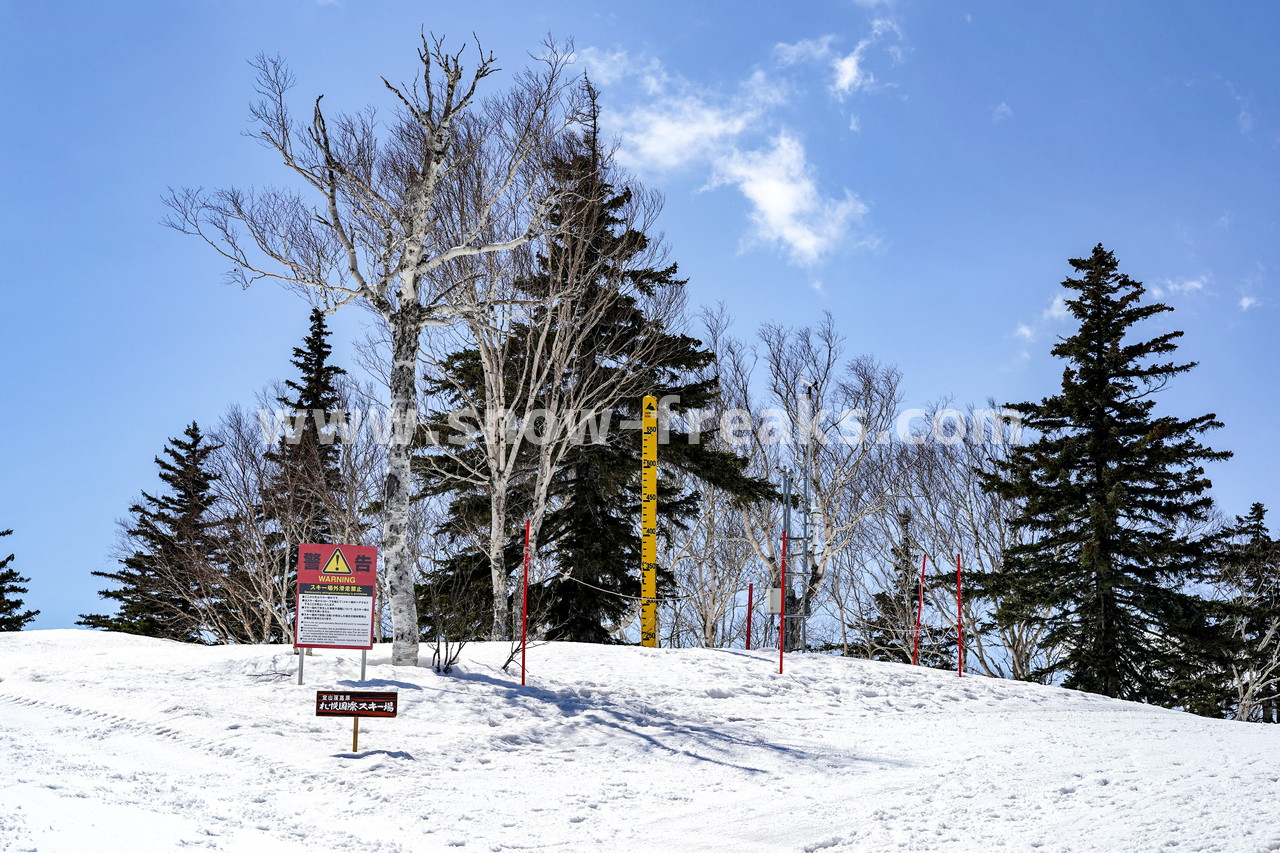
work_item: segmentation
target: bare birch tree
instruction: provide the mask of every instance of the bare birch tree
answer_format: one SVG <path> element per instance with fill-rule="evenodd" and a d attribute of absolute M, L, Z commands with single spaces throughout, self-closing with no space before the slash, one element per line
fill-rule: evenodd
<path fill-rule="evenodd" d="M 916 536 L 921 546 L 937 564 L 931 576 L 953 576 L 956 556 L 960 556 L 964 573 L 1001 572 L 1004 565 L 1004 553 L 1028 534 L 1011 526 L 1015 505 L 984 488 L 979 475 L 995 470 L 998 460 L 1004 457 L 1017 437 L 1013 425 L 989 402 L 989 408 L 966 407 L 963 420 L 966 432 L 932 437 L 926 447 L 908 501 L 916 520 Z M 1051 664 L 1056 650 L 1043 646 L 1043 630 L 1025 622 L 995 622 L 991 617 L 995 601 L 974 594 L 964 598 L 966 656 L 975 669 L 993 677 L 1031 678 L 1034 672 Z M 925 593 L 933 608 L 955 614 L 955 587 L 953 581 L 934 585 Z"/>
<path fill-rule="evenodd" d="M 726 339 L 720 361 L 727 404 L 733 409 L 760 414 L 762 423 L 737 430 L 737 445 L 751 460 L 751 473 L 776 479 L 780 468 L 791 467 L 796 479 L 795 504 L 802 500 L 807 479 L 813 522 L 807 557 L 798 567 L 793 559 L 788 569 L 802 575 L 803 593 L 786 607 L 792 612 L 808 614 L 822 592 L 835 556 L 851 546 L 864 519 L 891 506 L 905 485 L 890 442 L 900 401 L 899 372 L 868 357 L 845 359 L 843 340 L 829 314 L 816 328 L 789 329 L 770 323 L 760 330 L 755 348 Z M 779 535 L 783 524 L 779 505 L 744 512 L 744 528 L 754 550 L 776 586 L 779 576 Z M 762 399 L 754 391 L 755 366 L 763 360 L 766 394 Z"/>
<path fill-rule="evenodd" d="M 388 447 L 383 496 L 382 556 L 390 589 L 395 665 L 417 665 L 419 634 L 407 530 L 411 489 L 410 444 L 416 419 L 416 369 L 422 330 L 492 313 L 497 307 L 485 287 L 476 287 L 470 260 L 513 250 L 554 230 L 548 216 L 558 196 L 545 168 L 544 155 L 579 119 L 578 90 L 570 81 L 567 53 L 551 44 L 535 70 L 518 73 L 508 93 L 478 101 L 477 85 L 498 70 L 494 56 L 480 51 L 475 69 L 466 73 L 461 51 L 447 53 L 441 40 L 423 37 L 419 52 L 421 78 L 410 87 L 382 81 L 397 104 L 391 121 L 383 122 L 371 108 L 329 119 L 316 98 L 309 123 L 298 122 L 286 101 L 296 79 L 281 59 L 261 56 L 255 61 L 260 99 L 253 107 L 254 137 L 281 158 L 285 167 L 306 189 L 171 191 L 169 226 L 202 239 L 233 264 L 232 278 L 244 285 L 270 278 L 334 309 L 353 302 L 369 307 L 386 323 L 391 340 L 390 370 L 391 416 L 402 426 Z"/>

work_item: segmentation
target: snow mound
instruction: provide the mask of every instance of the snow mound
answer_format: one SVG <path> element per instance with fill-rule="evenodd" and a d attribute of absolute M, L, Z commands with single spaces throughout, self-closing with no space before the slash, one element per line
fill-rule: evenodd
<path fill-rule="evenodd" d="M 785 675 L 777 675 L 777 651 L 664 650 L 549 643 L 529 649 L 529 686 L 520 686 L 518 664 L 504 673 L 507 644 L 469 645 L 455 674 L 391 666 L 388 646 L 369 653 L 368 681 L 359 683 L 360 652 L 320 651 L 306 661 L 306 686 L 296 685 L 296 658 L 286 646 L 199 647 L 96 631 L 38 631 L 0 635 L 0 851 L 250 851 L 621 850 L 845 851 L 916 850 L 1280 850 L 1280 728 L 1216 721 L 1061 689 L 903 666 L 812 655 L 789 655 Z M 351 721 L 313 715 L 316 689 L 399 690 L 400 718 L 362 720 L 359 753 L 351 753 Z"/>

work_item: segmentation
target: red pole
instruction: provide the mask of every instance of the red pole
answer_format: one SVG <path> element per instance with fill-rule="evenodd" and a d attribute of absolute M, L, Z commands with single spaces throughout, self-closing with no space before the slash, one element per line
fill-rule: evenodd
<path fill-rule="evenodd" d="M 526 682 L 527 617 L 530 549 L 530 521 L 526 519 L 525 532 L 525 541 L 523 559 L 522 611 L 521 660 L 521 681 L 522 687 Z"/>
<path fill-rule="evenodd" d="M 748 593 L 745 639 L 745 646 L 746 650 L 751 650 L 751 629 L 753 605 L 753 592 L 754 584 L 749 582 Z"/>
<path fill-rule="evenodd" d="M 927 563 L 927 554 L 922 556 L 922 568 L 920 578 L 918 603 L 915 624 L 912 665 L 918 665 L 918 650 L 920 634 L 925 576 L 925 571 Z"/>
<path fill-rule="evenodd" d="M 782 536 L 782 546 L 780 570 L 780 580 L 781 584 L 780 597 L 779 644 L 779 675 L 783 674 L 783 661 L 785 646 L 785 622 L 786 586 L 786 571 L 787 537 L 785 531 Z"/>
<path fill-rule="evenodd" d="M 961 580 L 961 558 L 958 553 L 956 558 L 957 572 L 957 635 L 958 639 L 957 650 L 957 655 L 958 677 L 963 677 L 963 620 L 962 603 Z"/>

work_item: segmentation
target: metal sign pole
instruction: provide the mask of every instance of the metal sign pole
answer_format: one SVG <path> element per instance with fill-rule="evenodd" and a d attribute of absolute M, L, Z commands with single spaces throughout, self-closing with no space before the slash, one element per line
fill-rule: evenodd
<path fill-rule="evenodd" d="M 305 656 L 303 648 L 299 647 L 297 648 L 298 658 L 298 685 L 303 685 L 303 673 Z"/>

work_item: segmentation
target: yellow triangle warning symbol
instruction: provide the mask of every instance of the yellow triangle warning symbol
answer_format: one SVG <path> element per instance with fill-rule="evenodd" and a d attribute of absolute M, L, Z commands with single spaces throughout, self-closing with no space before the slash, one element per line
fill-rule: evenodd
<path fill-rule="evenodd" d="M 352 569 L 340 549 L 335 548 L 330 558 L 322 570 L 322 574 L 352 574 Z"/>

